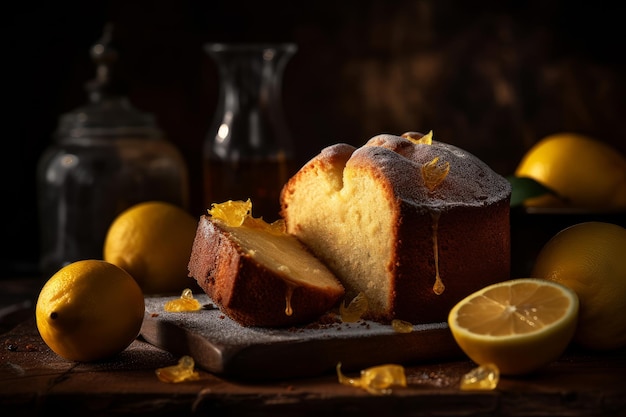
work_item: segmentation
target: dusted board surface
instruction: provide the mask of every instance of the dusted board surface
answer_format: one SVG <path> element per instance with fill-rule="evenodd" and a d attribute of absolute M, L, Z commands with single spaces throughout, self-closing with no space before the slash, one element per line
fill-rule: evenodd
<path fill-rule="evenodd" d="M 191 355 L 199 367 L 217 374 L 240 379 L 277 379 L 320 375 L 335 371 L 337 363 L 341 362 L 343 371 L 351 371 L 388 363 L 408 364 L 423 361 L 439 360 L 459 357 L 461 353 L 445 323 L 415 325 L 411 333 L 398 333 L 391 326 L 368 321 L 361 321 L 354 323 L 343 323 L 338 320 L 322 320 L 308 325 L 278 329 L 274 328 L 243 327 L 226 316 L 214 306 L 209 297 L 199 293 L 195 297 L 204 307 L 201 311 L 173 313 L 164 311 L 164 304 L 176 297 L 146 297 L 146 314 L 140 335 L 149 343 L 178 355 Z"/>

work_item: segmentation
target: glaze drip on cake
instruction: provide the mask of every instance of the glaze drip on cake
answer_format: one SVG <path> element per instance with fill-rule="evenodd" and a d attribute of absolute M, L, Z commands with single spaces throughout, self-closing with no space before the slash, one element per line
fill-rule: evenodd
<path fill-rule="evenodd" d="M 421 170 L 423 179 L 426 187 L 432 192 L 447 176 L 450 170 L 450 164 L 446 161 L 440 161 L 440 157 L 436 157 L 428 163 L 423 164 Z M 433 292 L 440 296 L 445 290 L 445 286 L 439 274 L 438 237 L 438 232 L 437 232 L 440 214 L 438 211 L 433 211 L 431 214 L 433 220 L 432 229 L 433 248 L 435 267 L 435 282 L 433 286 Z M 420 137 L 421 134 L 414 132 L 408 132 L 402 135 L 402 137 L 408 139 L 416 144 L 432 145 L 432 130 L 427 134 Z"/>
<path fill-rule="evenodd" d="M 433 247 L 435 267 L 435 281 L 433 285 L 433 292 L 438 295 L 441 295 L 445 290 L 445 286 L 441 278 L 439 271 L 439 257 L 438 234 L 438 227 L 440 212 L 432 212 L 431 215 L 433 219 L 432 228 L 432 233 Z"/>

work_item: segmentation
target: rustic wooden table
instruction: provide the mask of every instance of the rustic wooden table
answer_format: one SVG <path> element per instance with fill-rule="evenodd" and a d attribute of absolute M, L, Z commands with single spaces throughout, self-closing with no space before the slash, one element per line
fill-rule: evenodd
<path fill-rule="evenodd" d="M 395 388 L 390 395 L 372 395 L 359 388 L 339 384 L 335 373 L 307 378 L 260 382 L 231 380 L 200 370 L 200 380 L 174 384 L 158 381 L 155 372 L 157 368 L 176 364 L 179 358 L 138 338 L 128 349 L 109 361 L 85 364 L 66 361 L 49 350 L 37 332 L 31 305 L 27 301 L 22 309 L 16 309 L 5 315 L 0 340 L 0 411 L 3 416 L 30 416 L 51 414 L 69 416 L 87 415 L 92 416 L 141 415 L 185 416 L 192 415 L 317 416 L 321 415 L 360 416 L 531 416 L 626 416 L 626 349 L 601 354 L 571 350 L 539 374 L 518 378 L 504 377 L 494 391 L 460 391 L 459 386 L 460 377 L 473 368 L 474 364 L 462 357 L 454 360 L 406 364 L 407 388 Z"/>

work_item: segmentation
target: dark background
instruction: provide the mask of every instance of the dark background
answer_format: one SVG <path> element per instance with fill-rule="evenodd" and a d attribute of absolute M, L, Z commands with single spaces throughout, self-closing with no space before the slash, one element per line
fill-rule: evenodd
<path fill-rule="evenodd" d="M 88 50 L 100 38 L 106 21 L 115 23 L 115 40 L 120 50 L 123 76 L 129 87 L 129 97 L 136 107 L 155 114 L 162 129 L 185 157 L 190 171 L 193 215 L 202 214 L 200 150 L 216 106 L 218 82 L 214 64 L 202 49 L 205 42 L 296 42 L 299 50 L 286 67 L 283 89 L 284 103 L 300 164 L 327 145 L 344 141 L 358 146 L 377 133 L 401 133 L 408 130 L 435 131 L 435 138 L 468 149 L 504 176 L 512 173 L 524 152 L 541 137 L 559 131 L 574 131 L 594 136 L 626 152 L 624 45 L 624 25 L 620 2 L 399 0 L 332 1 L 174 0 L 97 0 L 80 2 L 44 1 L 3 5 L 2 44 L 3 88 L 2 165 L 3 247 L 0 258 L 2 277 L 37 275 L 38 231 L 35 171 L 39 156 L 50 143 L 60 115 L 86 103 L 84 84 L 96 75 Z"/>

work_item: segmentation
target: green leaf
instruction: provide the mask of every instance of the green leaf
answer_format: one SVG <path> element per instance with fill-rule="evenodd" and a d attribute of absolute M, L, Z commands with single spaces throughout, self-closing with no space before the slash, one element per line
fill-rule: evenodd
<path fill-rule="evenodd" d="M 507 179 L 511 185 L 512 189 L 510 204 L 511 207 L 522 205 L 524 201 L 530 198 L 541 196 L 547 194 L 558 195 L 554 191 L 531 178 L 524 177 L 508 176 Z"/>

